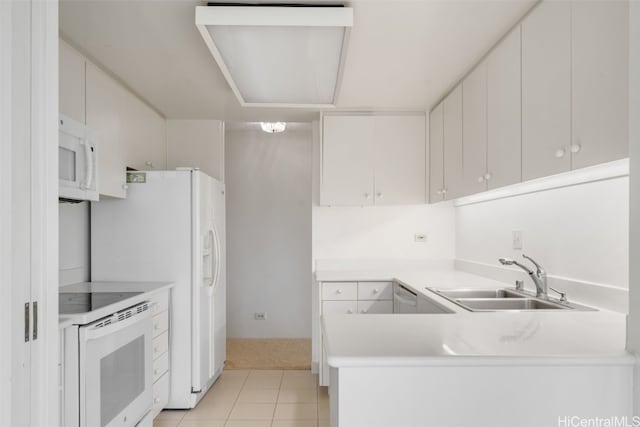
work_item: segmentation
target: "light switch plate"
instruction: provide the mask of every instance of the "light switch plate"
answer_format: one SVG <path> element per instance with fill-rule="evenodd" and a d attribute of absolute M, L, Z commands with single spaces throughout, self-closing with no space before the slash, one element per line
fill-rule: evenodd
<path fill-rule="evenodd" d="M 523 248 L 522 231 L 514 230 L 512 233 L 513 250 L 514 249 L 520 250 Z"/>

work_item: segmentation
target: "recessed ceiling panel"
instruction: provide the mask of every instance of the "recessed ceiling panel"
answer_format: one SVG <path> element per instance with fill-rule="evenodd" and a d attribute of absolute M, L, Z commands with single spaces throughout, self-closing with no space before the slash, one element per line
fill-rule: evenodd
<path fill-rule="evenodd" d="M 196 8 L 196 23 L 207 45 L 241 104 L 247 106 L 281 106 L 303 107 L 334 106 L 340 85 L 344 59 L 352 20 L 351 8 L 335 7 L 242 7 L 208 6 Z"/>

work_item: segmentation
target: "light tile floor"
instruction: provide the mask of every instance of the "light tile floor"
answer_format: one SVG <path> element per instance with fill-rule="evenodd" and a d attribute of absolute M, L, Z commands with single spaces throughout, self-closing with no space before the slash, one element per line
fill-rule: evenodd
<path fill-rule="evenodd" d="M 195 408 L 191 410 L 165 410 L 154 420 L 154 427 L 329 427 L 329 404 L 327 388 L 318 386 L 318 376 L 308 371 L 250 370 L 226 370 Z"/>

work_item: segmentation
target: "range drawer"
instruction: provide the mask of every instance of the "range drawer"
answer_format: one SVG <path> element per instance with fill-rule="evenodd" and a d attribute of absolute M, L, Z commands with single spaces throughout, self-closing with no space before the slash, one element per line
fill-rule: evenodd
<path fill-rule="evenodd" d="M 158 379 L 153 385 L 153 405 L 151 411 L 154 417 L 158 415 L 167 404 L 169 396 L 169 373 L 167 372 Z"/>
<path fill-rule="evenodd" d="M 322 284 L 322 300 L 357 300 L 357 283 L 353 282 L 326 282 Z"/>
<path fill-rule="evenodd" d="M 164 311 L 155 315 L 153 318 L 153 337 L 156 337 L 168 330 L 169 326 L 169 320 L 168 311 Z"/>
<path fill-rule="evenodd" d="M 392 282 L 358 282 L 358 300 L 392 300 Z"/>
<path fill-rule="evenodd" d="M 389 300 L 367 300 L 365 301 L 358 301 L 357 305 L 357 309 L 359 314 L 393 314 L 393 301 Z"/>
<path fill-rule="evenodd" d="M 157 381 L 160 377 L 168 371 L 169 363 L 169 356 L 168 352 L 166 352 L 153 361 L 153 382 Z"/>
<path fill-rule="evenodd" d="M 156 359 L 168 351 L 168 331 L 156 337 L 152 341 L 152 351 L 153 359 Z"/>
<path fill-rule="evenodd" d="M 324 301 L 322 304 L 322 315 L 341 314 L 353 314 L 357 313 L 357 301 L 353 300 L 354 301 Z"/>
<path fill-rule="evenodd" d="M 150 300 L 153 305 L 154 303 L 154 313 L 159 313 L 168 310 L 169 306 L 169 290 L 162 290 L 164 291 L 157 292 L 151 295 Z"/>

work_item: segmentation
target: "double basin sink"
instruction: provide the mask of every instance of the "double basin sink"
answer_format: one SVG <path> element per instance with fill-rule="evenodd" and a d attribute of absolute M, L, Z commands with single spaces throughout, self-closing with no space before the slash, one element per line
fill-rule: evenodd
<path fill-rule="evenodd" d="M 473 312 L 494 311 L 551 310 L 593 310 L 592 308 L 576 304 L 545 299 L 535 297 L 524 292 L 507 289 L 488 290 L 462 289 L 444 290 L 432 288 L 427 289 L 443 297 L 453 303 L 465 309 Z"/>

